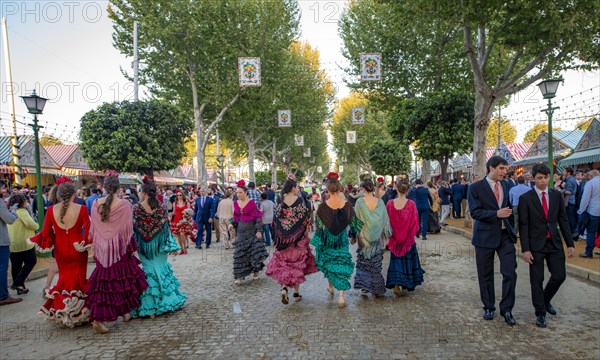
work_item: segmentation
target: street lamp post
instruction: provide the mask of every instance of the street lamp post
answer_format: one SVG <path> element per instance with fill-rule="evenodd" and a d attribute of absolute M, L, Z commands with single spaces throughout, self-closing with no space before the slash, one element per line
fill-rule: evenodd
<path fill-rule="evenodd" d="M 42 113 L 48 99 L 40 97 L 36 94 L 35 89 L 30 96 L 21 96 L 28 110 L 28 112 L 34 115 L 33 124 L 29 124 L 33 128 L 34 136 L 35 161 L 36 175 L 36 180 L 37 214 L 38 223 L 41 229 L 43 225 L 44 217 L 44 206 L 42 185 L 41 168 L 40 160 L 39 129 L 37 115 Z"/>
<path fill-rule="evenodd" d="M 417 162 L 418 160 L 417 158 L 419 154 L 419 151 L 415 149 L 414 151 L 413 149 L 413 153 L 415 157 L 415 182 L 418 177 L 418 166 Z"/>
<path fill-rule="evenodd" d="M 220 153 L 217 157 L 217 164 L 219 168 L 221 173 L 221 177 L 222 189 L 225 189 L 225 177 L 224 168 L 225 156 L 221 154 Z"/>
<path fill-rule="evenodd" d="M 547 148 L 548 154 L 548 164 L 550 169 L 549 188 L 553 188 L 554 181 L 553 178 L 554 173 L 553 154 L 553 142 L 552 121 L 552 117 L 554 110 L 559 109 L 559 107 L 552 107 L 551 99 L 556 96 L 556 92 L 560 82 L 562 81 L 562 77 L 558 79 L 553 79 L 545 80 L 539 83 L 538 86 L 539 87 L 544 99 L 548 99 L 548 107 L 541 111 L 546 113 L 548 117 L 548 144 Z"/>

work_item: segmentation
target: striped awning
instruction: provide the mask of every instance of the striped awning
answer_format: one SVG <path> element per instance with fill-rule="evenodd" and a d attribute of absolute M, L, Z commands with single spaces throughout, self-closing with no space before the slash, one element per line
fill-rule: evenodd
<path fill-rule="evenodd" d="M 559 164 L 561 167 L 565 167 L 570 166 L 582 164 L 592 163 L 600 161 L 600 147 L 595 149 L 590 149 L 573 153 L 572 155 L 560 161 Z"/>
<path fill-rule="evenodd" d="M 183 185 L 184 181 L 180 179 L 175 178 L 166 176 L 154 176 L 154 180 L 157 185 Z"/>
<path fill-rule="evenodd" d="M 94 170 L 81 169 L 77 169 L 65 167 L 61 167 L 61 171 L 76 176 L 103 176 L 104 174 L 103 172 L 93 171 Z"/>

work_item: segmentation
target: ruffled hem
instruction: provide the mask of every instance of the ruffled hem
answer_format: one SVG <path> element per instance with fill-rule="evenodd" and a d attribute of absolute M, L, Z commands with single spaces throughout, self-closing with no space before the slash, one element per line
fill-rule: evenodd
<path fill-rule="evenodd" d="M 386 290 L 384 278 L 382 274 L 382 266 L 383 254 L 380 248 L 370 259 L 366 259 L 362 254 L 360 248 L 357 252 L 356 273 L 354 280 L 354 289 L 364 289 L 375 295 L 380 295 L 385 294 Z"/>
<path fill-rule="evenodd" d="M 307 237 L 299 242 L 297 247 L 293 245 L 283 250 L 275 251 L 271 260 L 267 266 L 266 275 L 271 277 L 276 280 L 279 284 L 289 286 L 305 283 L 305 276 L 318 272 L 314 255 L 312 254 L 308 245 L 308 239 Z"/>
<path fill-rule="evenodd" d="M 387 275 L 386 287 L 392 289 L 395 285 L 399 285 L 405 288 L 409 291 L 413 291 L 417 286 L 422 284 L 424 280 L 424 276 L 425 271 L 421 268 L 420 262 L 416 245 L 412 245 L 411 250 L 401 257 L 397 257 L 393 254 L 391 254 L 390 262 Z"/>
<path fill-rule="evenodd" d="M 239 279 L 249 275 L 254 272 L 259 272 L 265 267 L 264 262 L 268 257 L 269 255 L 266 249 L 265 244 L 262 240 L 255 237 L 241 239 L 241 238 L 236 239 L 235 245 L 234 262 L 234 267 L 233 271 L 235 279 Z"/>
<path fill-rule="evenodd" d="M 148 287 L 144 272 L 136 265 L 140 260 L 129 256 L 127 258 L 107 268 L 97 266 L 94 270 L 88 281 L 88 286 L 86 293 L 88 296 L 88 306 L 90 310 L 90 321 L 96 321 L 107 322 L 114 321 L 120 316 L 129 313 L 140 306 L 139 297 Z"/>
<path fill-rule="evenodd" d="M 347 290 L 351 288 L 350 281 L 351 276 L 354 271 L 354 264 L 352 261 L 352 257 L 348 251 L 347 247 L 339 249 L 325 248 L 320 248 L 316 247 L 316 257 L 315 259 L 318 270 L 322 272 L 327 279 L 331 282 L 335 289 L 340 290 Z"/>
<path fill-rule="evenodd" d="M 186 295 L 179 290 L 180 283 L 173 273 L 171 265 L 166 262 L 157 266 L 156 263 L 149 264 L 143 268 L 146 269 L 146 276 L 149 286 L 147 290 L 141 295 L 140 300 L 141 304 L 140 307 L 132 312 L 133 317 L 141 317 L 155 315 L 160 315 L 166 313 L 175 311 L 182 307 L 187 299 Z"/>
<path fill-rule="evenodd" d="M 85 295 L 82 291 L 76 290 L 69 291 L 64 290 L 62 291 L 46 291 L 47 298 L 49 298 L 39 311 L 39 315 L 47 320 L 72 328 L 76 326 L 89 322 L 89 310 L 86 306 Z"/>

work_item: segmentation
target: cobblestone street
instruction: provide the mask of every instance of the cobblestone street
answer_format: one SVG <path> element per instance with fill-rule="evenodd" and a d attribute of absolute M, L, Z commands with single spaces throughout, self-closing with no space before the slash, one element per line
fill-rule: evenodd
<path fill-rule="evenodd" d="M 176 273 L 188 298 L 183 310 L 153 319 L 135 319 L 126 324 L 120 320 L 110 325 L 111 333 L 103 335 L 96 334 L 90 325 L 68 330 L 47 322 L 36 315 L 42 301 L 40 294 L 45 278 L 28 283 L 31 291 L 21 303 L 0 308 L 1 324 L 1 359 L 80 359 L 84 358 L 157 359 L 173 358 L 218 359 L 388 359 L 455 358 L 484 359 L 512 358 L 527 359 L 600 359 L 600 287 L 569 276 L 553 302 L 559 313 L 556 317 L 548 315 L 548 328 L 537 329 L 530 295 L 528 269 L 522 261 L 518 262 L 517 302 L 513 312 L 518 324 L 510 328 L 497 312 L 494 321 L 483 321 L 472 247 L 470 241 L 458 235 L 442 233 L 425 242 L 418 242 L 422 265 L 426 272 L 426 282 L 405 297 L 395 297 L 389 289 L 385 299 L 364 298 L 354 289 L 346 294 L 348 308 L 338 310 L 336 298 L 331 298 L 326 290 L 326 281 L 320 273 L 308 277 L 306 284 L 301 287 L 303 301 L 281 305 L 278 284 L 261 274 L 261 279 L 234 286 L 232 275 L 232 252 L 216 246 L 207 251 L 190 248 L 190 254 L 171 258 Z M 500 276 L 496 268 L 497 302 L 500 297 Z M 384 276 L 387 270 L 388 253 L 384 262 Z"/>

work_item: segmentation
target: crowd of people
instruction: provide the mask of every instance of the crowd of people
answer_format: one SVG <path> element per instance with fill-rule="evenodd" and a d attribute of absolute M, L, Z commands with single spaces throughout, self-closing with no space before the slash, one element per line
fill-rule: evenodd
<path fill-rule="evenodd" d="M 516 278 L 515 243 L 520 235 L 523 260 L 530 265 L 532 293 L 538 326 L 545 326 L 545 313 L 557 313 L 550 301 L 566 276 L 561 238 L 567 243 L 569 257 L 573 255 L 573 241 L 584 235 L 588 244 L 582 257 L 592 258 L 600 217 L 600 173 L 596 170 L 585 173 L 566 168 L 563 180 L 559 175 L 552 190 L 547 189 L 549 170 L 546 165 L 535 165 L 531 172 L 520 176 L 508 171 L 505 159 L 495 156 L 487 162 L 487 177 L 424 183 L 420 178 L 411 185 L 402 178 L 386 187 L 383 177 L 373 181 L 367 177 L 357 186 L 342 186 L 337 173 L 328 173 L 319 192 L 315 183 L 309 194 L 291 173 L 279 192 L 268 183 L 258 189 L 254 183 L 241 180 L 233 187 L 204 186 L 159 190 L 150 177 L 137 190 L 122 186 L 115 171 L 106 172 L 102 185 L 78 190 L 69 178 L 60 178 L 54 186 L 44 190 L 45 221 L 41 230 L 35 219 L 34 201 L 18 187 L 0 203 L 0 272 L 0 306 L 17 302 L 22 299 L 9 295 L 6 272 L 10 257 L 13 283 L 10 287 L 20 295 L 29 293 L 25 281 L 36 263 L 36 251 L 51 251 L 57 268 L 49 270 L 41 313 L 46 319 L 71 327 L 90 322 L 98 333 L 109 332 L 107 324 L 121 317 L 126 323 L 133 317 L 153 317 L 182 308 L 186 298 L 168 260 L 168 255 L 187 255 L 190 244 L 201 250 L 211 250 L 213 229 L 224 250 L 232 249 L 232 278 L 235 285 L 256 280 L 262 270 L 280 285 L 281 303 L 302 300 L 300 288 L 308 275 L 321 272 L 327 280 L 327 290 L 333 298 L 337 290 L 339 308 L 346 307 L 344 294 L 353 287 L 366 296 L 383 297 L 389 288 L 396 296 L 403 296 L 423 283 L 424 277 L 415 240 L 441 231 L 448 217 L 474 219 L 473 242 L 485 320 L 493 319 L 495 308 L 493 274 L 495 253 L 500 259 L 500 270 L 504 278 L 500 312 L 511 326 L 516 322 L 512 316 Z M 96 267 L 87 278 L 88 250 L 92 250 Z M 545 259 L 552 276 L 546 288 L 542 289 Z M 386 276 L 383 272 L 383 258 L 387 250 L 390 258 Z M 350 252 L 350 244 L 357 244 L 356 262 Z M 272 245 L 273 253 L 269 260 L 269 249 Z"/>

